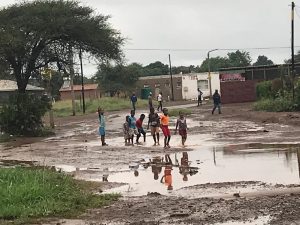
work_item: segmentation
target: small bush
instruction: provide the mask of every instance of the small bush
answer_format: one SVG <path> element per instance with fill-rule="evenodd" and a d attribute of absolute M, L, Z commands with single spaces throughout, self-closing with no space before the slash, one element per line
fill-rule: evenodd
<path fill-rule="evenodd" d="M 294 104 L 292 100 L 286 99 L 288 98 L 278 97 L 280 98 L 272 99 L 262 99 L 255 103 L 254 104 L 254 109 L 260 111 L 281 112 L 286 111 L 294 111 L 298 108 L 297 104 Z"/>
<path fill-rule="evenodd" d="M 265 81 L 258 83 L 256 86 L 256 91 L 257 97 L 258 99 L 269 98 L 274 98 L 276 95 L 276 91 L 275 93 L 272 89 L 272 81 Z"/>
<path fill-rule="evenodd" d="M 39 136 L 43 128 L 42 118 L 47 111 L 50 107 L 49 99 L 45 97 L 40 97 L 33 94 L 22 94 L 18 93 L 18 94 L 11 96 L 8 103 L 3 106 L 0 111 L 0 124 L 1 130 L 8 134 L 18 135 L 35 136 Z"/>

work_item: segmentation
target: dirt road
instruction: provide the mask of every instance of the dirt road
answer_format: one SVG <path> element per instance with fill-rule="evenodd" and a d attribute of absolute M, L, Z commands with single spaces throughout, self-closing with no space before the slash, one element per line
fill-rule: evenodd
<path fill-rule="evenodd" d="M 120 192 L 124 197 L 113 205 L 100 209 L 93 209 L 74 220 L 62 220 L 58 223 L 71 224 L 300 224 L 300 183 L 299 179 L 300 169 L 299 137 L 300 133 L 300 113 L 273 113 L 252 111 L 250 104 L 224 105 L 222 114 L 211 115 L 210 106 L 192 107 L 193 113 L 188 118 L 188 139 L 186 148 L 180 147 L 180 137 L 173 135 L 170 149 L 165 150 L 160 146 L 152 146 L 153 142 L 151 136 L 147 136 L 147 142 L 137 146 L 124 146 L 121 128 L 127 112 L 117 112 L 107 115 L 107 140 L 109 146 L 102 147 L 97 132 L 97 114 L 57 120 L 56 136 L 44 139 L 22 139 L 0 146 L 0 163 L 5 164 L 31 164 L 48 165 L 73 174 L 75 178 L 100 182 L 102 192 Z M 150 159 L 164 156 L 168 153 L 173 161 L 172 174 L 172 189 L 168 186 L 164 174 L 167 166 L 151 164 Z M 195 170 L 183 172 L 181 164 L 182 151 L 188 152 L 189 166 Z M 175 118 L 171 118 L 171 128 L 174 128 Z M 57 224 L 58 220 L 54 219 L 47 224 Z M 107 177 L 109 182 L 101 182 L 103 177 Z"/>

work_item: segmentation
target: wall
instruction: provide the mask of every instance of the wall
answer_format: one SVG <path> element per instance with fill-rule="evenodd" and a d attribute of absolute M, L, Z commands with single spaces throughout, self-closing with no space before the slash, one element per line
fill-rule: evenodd
<path fill-rule="evenodd" d="M 192 75 L 192 74 L 190 75 L 183 75 L 182 78 L 182 98 L 185 100 L 197 99 L 198 94 L 197 89 L 197 74 Z"/>
<path fill-rule="evenodd" d="M 237 81 L 225 82 L 221 82 L 221 99 L 222 103 L 226 104 L 227 103 L 234 103 L 251 102 L 256 100 L 256 85 L 257 81 L 251 80 L 248 80 L 244 81 Z"/>
<path fill-rule="evenodd" d="M 96 89 L 98 90 L 85 90 L 84 92 L 86 100 L 87 99 L 93 99 L 102 97 L 100 95 L 100 90 Z M 72 99 L 71 94 L 71 92 L 69 91 L 61 91 L 60 94 L 61 100 L 68 100 Z M 81 97 L 81 91 L 74 91 L 75 95 L 75 99 L 80 99 Z"/>
<path fill-rule="evenodd" d="M 140 97 L 141 95 L 141 88 L 148 87 L 152 90 L 152 95 L 155 100 L 160 90 L 162 93 L 164 102 L 168 100 L 168 95 L 171 100 L 172 93 L 171 95 L 171 80 L 169 75 L 164 75 L 162 76 L 154 76 L 144 77 L 140 78 L 137 82 L 136 94 Z M 173 75 L 173 86 L 174 100 L 182 100 L 182 76 L 177 75 Z"/>

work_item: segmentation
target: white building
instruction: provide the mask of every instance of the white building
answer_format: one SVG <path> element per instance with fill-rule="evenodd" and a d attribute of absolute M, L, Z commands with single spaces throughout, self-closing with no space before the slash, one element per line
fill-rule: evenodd
<path fill-rule="evenodd" d="M 210 91 L 208 73 L 195 73 L 191 74 L 183 74 L 182 77 L 182 97 L 184 100 L 188 100 L 197 99 L 198 95 L 198 93 L 197 89 L 200 88 L 200 89 L 203 93 L 203 97 L 207 97 L 210 96 Z M 220 91 L 220 86 L 219 73 L 215 72 L 211 72 L 211 89 L 212 95 L 216 89 Z"/>

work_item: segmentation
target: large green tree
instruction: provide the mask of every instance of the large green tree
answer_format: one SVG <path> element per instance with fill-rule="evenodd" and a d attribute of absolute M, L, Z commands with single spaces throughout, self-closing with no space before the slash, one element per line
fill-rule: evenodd
<path fill-rule="evenodd" d="M 258 57 L 255 63 L 253 63 L 253 66 L 259 66 L 270 65 L 274 65 L 273 61 L 269 59 L 267 59 L 269 58 L 263 55 L 261 55 L 259 56 Z"/>
<path fill-rule="evenodd" d="M 237 50 L 236 52 L 232 52 L 227 54 L 229 63 L 230 68 L 231 67 L 241 67 L 250 66 L 252 61 L 249 52 Z"/>
<path fill-rule="evenodd" d="M 151 63 L 149 64 L 144 67 L 143 68 L 143 76 L 149 76 L 164 75 L 169 74 L 169 66 L 166 64 L 161 63 L 163 62 L 157 61 L 153 63 Z"/>
<path fill-rule="evenodd" d="M 67 58 L 69 51 L 77 52 L 81 49 L 102 60 L 116 60 L 120 59 L 122 54 L 121 47 L 124 41 L 119 32 L 111 27 L 108 21 L 109 17 L 101 14 L 97 15 L 94 10 L 86 6 L 81 6 L 77 1 L 53 0 L 38 0 L 34 1 L 22 2 L 3 8 L 0 12 L 0 63 L 7 63 L 11 68 L 18 84 L 18 91 L 24 94 L 29 79 L 32 74 L 38 73 L 40 69 L 50 65 L 55 65 L 60 69 L 66 68 L 69 61 Z"/>
<path fill-rule="evenodd" d="M 98 66 L 98 70 L 94 78 L 99 83 L 103 90 L 110 93 L 111 97 L 112 96 L 119 91 L 121 91 L 126 93 L 132 91 L 134 87 L 136 82 L 141 75 L 141 67 L 139 64 L 135 63 L 131 64 L 127 66 L 121 64 L 114 66 L 108 63 L 104 64 L 102 64 Z"/>
<path fill-rule="evenodd" d="M 213 57 L 209 59 L 210 66 L 210 70 L 213 71 L 217 71 L 221 68 L 224 68 L 229 67 L 229 61 L 227 57 L 222 57 L 216 56 L 218 57 Z M 208 59 L 205 59 L 202 63 L 200 67 L 200 72 L 207 72 L 208 70 Z"/>

